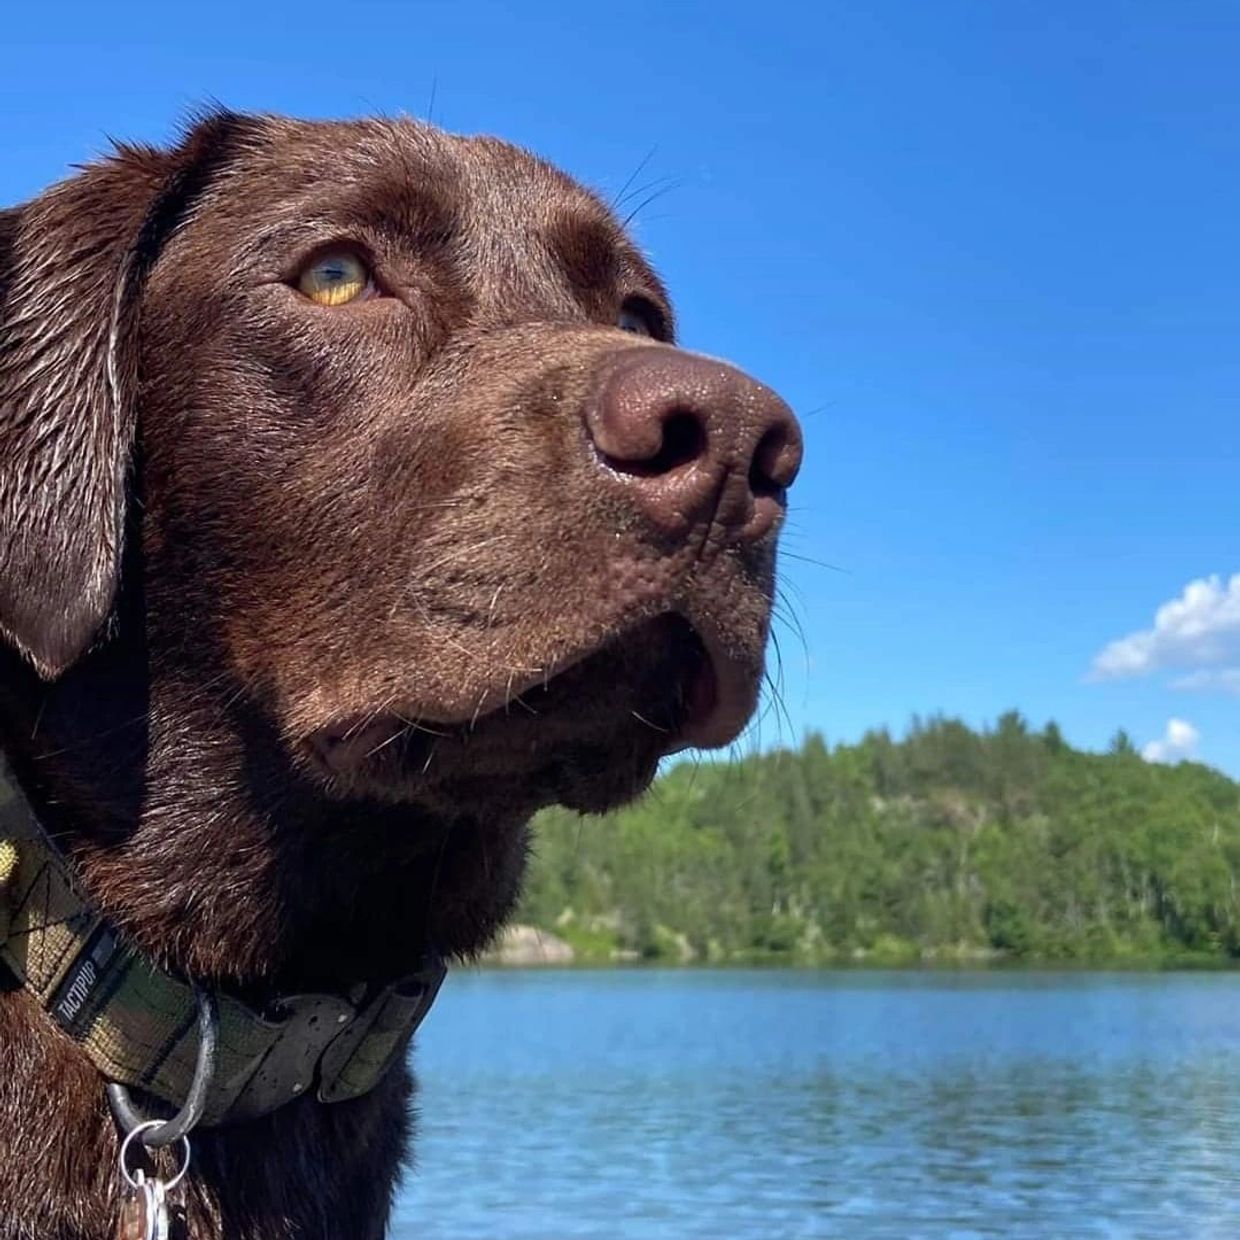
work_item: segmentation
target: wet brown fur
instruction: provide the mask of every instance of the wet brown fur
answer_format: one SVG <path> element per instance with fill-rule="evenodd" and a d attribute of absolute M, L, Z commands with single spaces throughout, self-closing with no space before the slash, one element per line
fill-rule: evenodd
<path fill-rule="evenodd" d="M 201 121 L 174 150 L 125 147 L 0 220 L 0 741 L 96 902 L 142 949 L 169 967 L 251 997 L 397 977 L 428 947 L 464 959 L 486 944 L 516 900 L 532 811 L 552 801 L 592 810 L 627 800 L 649 782 L 698 651 L 675 615 L 714 626 L 734 658 L 760 669 L 772 586 L 774 535 L 742 546 L 666 538 L 635 519 L 623 486 L 606 484 L 582 447 L 580 408 L 618 357 L 671 344 L 671 311 L 660 284 L 601 201 L 549 166 L 497 140 L 456 138 L 405 120 L 322 124 L 218 114 Z M 380 1237 L 409 1140 L 411 1079 L 401 1069 L 363 1099 L 330 1107 L 305 1098 L 256 1123 L 197 1134 L 188 1224 L 194 1240 Z M 0 1238 L 102 1240 L 114 1231 L 116 1138 L 96 1071 L 20 990 L 0 994 Z M 345 238 L 369 257 L 387 296 L 341 310 L 310 305 L 289 285 L 307 256 Z M 372 737 L 376 752 L 343 774 L 322 761 L 323 736 Z M 634 294 L 646 300 L 655 340 L 616 331 L 617 307 Z"/>

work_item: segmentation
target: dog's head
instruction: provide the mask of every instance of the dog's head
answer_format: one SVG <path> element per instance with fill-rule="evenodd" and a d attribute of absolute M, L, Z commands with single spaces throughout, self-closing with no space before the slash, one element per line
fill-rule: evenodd
<path fill-rule="evenodd" d="M 668 296 L 605 203 L 550 166 L 498 140 L 457 138 L 411 121 L 325 124 L 217 115 L 198 125 L 175 151 L 126 148 L 0 221 L 0 633 L 49 679 L 75 665 L 106 628 L 122 573 L 140 575 L 143 653 L 153 677 L 176 682 L 185 698 L 240 705 L 265 722 L 293 776 L 329 799 L 410 803 L 432 813 L 527 813 L 551 801 L 595 810 L 636 794 L 668 751 L 731 742 L 755 707 L 768 628 L 778 530 L 801 453 L 799 427 L 778 396 L 726 364 L 676 349 Z"/>

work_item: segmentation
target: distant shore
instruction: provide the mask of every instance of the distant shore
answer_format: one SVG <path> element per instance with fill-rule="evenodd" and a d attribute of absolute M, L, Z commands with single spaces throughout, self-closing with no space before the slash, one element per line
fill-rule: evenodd
<path fill-rule="evenodd" d="M 1122 732 L 1104 755 L 1072 749 L 1052 722 L 1035 731 L 1017 712 L 1009 712 L 981 732 L 948 718 L 915 721 L 901 740 L 880 729 L 854 744 L 829 745 L 820 735 L 808 735 L 798 749 L 770 751 L 728 763 L 672 765 L 644 799 L 591 821 L 561 807 L 544 810 L 534 824 L 532 857 L 515 920 L 538 930 L 520 959 L 541 963 L 991 968 L 1023 964 L 1140 969 L 1227 968 L 1240 960 L 1240 783 L 1199 763 L 1146 763 Z"/>
<path fill-rule="evenodd" d="M 1228 971 L 1240 968 L 1240 961 L 1207 954 L 1126 955 L 1110 957 L 1044 957 L 1016 956 L 1002 951 L 961 946 L 949 949 L 914 952 L 874 952 L 826 953 L 812 958 L 786 953 L 740 953 L 724 958 L 704 958 L 678 951 L 665 955 L 642 955 L 632 950 L 580 951 L 567 939 L 551 931 L 521 922 L 507 925 L 494 946 L 479 959 L 479 967 L 508 969 L 541 968 L 768 968 L 977 970 L 1134 971 L 1154 972 L 1171 970 Z"/>

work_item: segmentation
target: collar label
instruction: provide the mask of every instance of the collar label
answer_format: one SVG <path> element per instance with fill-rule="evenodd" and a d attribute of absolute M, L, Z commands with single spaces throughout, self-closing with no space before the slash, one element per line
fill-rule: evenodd
<path fill-rule="evenodd" d="M 66 974 L 49 1006 L 57 1022 L 72 1036 L 78 1036 L 92 1007 L 91 1000 L 98 990 L 118 949 L 119 943 L 116 931 L 108 924 L 100 924 L 93 932 Z"/>

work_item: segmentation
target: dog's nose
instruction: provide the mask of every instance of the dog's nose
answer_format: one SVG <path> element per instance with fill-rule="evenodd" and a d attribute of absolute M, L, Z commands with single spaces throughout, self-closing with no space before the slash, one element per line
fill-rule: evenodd
<path fill-rule="evenodd" d="M 682 536 L 705 525 L 717 525 L 728 541 L 759 539 L 771 529 L 785 508 L 785 492 L 795 479 L 803 456 L 800 425 L 786 404 L 772 391 L 725 363 L 675 350 L 643 347 L 627 351 L 615 364 L 595 399 L 586 408 L 586 423 L 596 451 L 603 464 L 627 479 L 636 506 L 665 533 Z"/>

